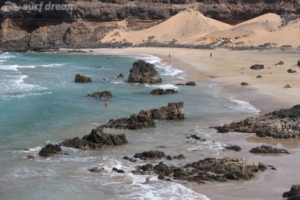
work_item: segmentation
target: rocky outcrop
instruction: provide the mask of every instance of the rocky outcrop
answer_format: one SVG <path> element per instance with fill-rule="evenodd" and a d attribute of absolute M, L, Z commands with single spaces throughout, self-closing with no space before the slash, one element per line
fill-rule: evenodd
<path fill-rule="evenodd" d="M 286 71 L 289 73 L 296 73 L 296 70 L 290 69 Z"/>
<path fill-rule="evenodd" d="M 239 122 L 234 122 L 217 127 L 216 128 L 220 133 L 235 132 L 252 133 L 256 133 L 256 135 L 260 137 L 264 137 L 269 136 L 267 137 L 282 138 L 298 138 L 300 135 L 300 105 L 296 105 L 289 109 L 282 109 L 271 112 L 260 116 L 254 117 L 250 117 L 246 119 Z"/>
<path fill-rule="evenodd" d="M 146 111 L 142 110 L 139 114 L 134 114 L 129 117 L 125 118 L 116 119 L 116 120 L 112 119 L 106 124 L 100 126 L 104 128 L 129 129 L 134 130 L 146 128 L 152 128 L 156 127 L 154 121 L 155 120 L 180 120 L 184 119 L 184 108 L 183 110 L 184 103 L 182 102 L 173 103 L 169 103 L 168 106 L 159 108 L 160 109 L 151 109 Z"/>
<path fill-rule="evenodd" d="M 247 86 L 250 85 L 246 82 L 242 82 L 241 85 L 243 86 Z"/>
<path fill-rule="evenodd" d="M 253 64 L 250 68 L 250 69 L 255 70 L 259 70 L 264 69 L 264 65 L 256 64 L 254 66 Z"/>
<path fill-rule="evenodd" d="M 192 81 L 188 82 L 185 84 L 188 86 L 196 86 L 196 83 Z"/>
<path fill-rule="evenodd" d="M 239 146 L 235 145 L 229 145 L 231 146 L 226 146 L 224 147 L 225 149 L 237 151 L 241 151 L 243 149 Z"/>
<path fill-rule="evenodd" d="M 261 147 L 256 147 L 250 150 L 251 153 L 255 153 L 270 154 L 289 154 L 289 152 L 288 151 L 284 149 L 280 149 L 274 148 L 271 146 L 262 145 Z"/>
<path fill-rule="evenodd" d="M 103 132 L 103 129 L 98 127 L 98 128 L 92 130 L 90 134 L 85 136 L 81 139 L 77 137 L 73 139 L 69 140 L 65 140 L 65 141 L 59 144 L 60 145 L 62 146 L 75 148 L 80 149 L 95 150 L 100 149 L 104 146 L 112 146 L 126 144 L 127 142 L 125 134 L 117 134 L 119 135 L 112 134 L 108 134 Z"/>
<path fill-rule="evenodd" d="M 87 77 L 83 75 L 77 74 L 75 77 L 75 82 L 84 83 L 93 81 L 90 79 L 92 78 Z"/>
<path fill-rule="evenodd" d="M 123 74 L 121 74 L 123 73 L 119 74 L 116 78 L 124 78 Z"/>
<path fill-rule="evenodd" d="M 181 85 L 192 86 L 196 86 L 196 83 L 192 81 L 190 82 L 188 82 L 184 84 L 185 83 L 179 83 L 175 85 Z"/>
<path fill-rule="evenodd" d="M 87 97 L 94 97 L 107 98 L 111 98 L 112 96 L 111 92 L 109 91 L 104 91 L 102 92 L 97 92 L 92 94 L 88 94 Z"/>
<path fill-rule="evenodd" d="M 142 160 L 151 159 L 160 159 L 166 157 L 165 153 L 161 151 L 146 151 L 142 153 L 136 153 L 134 156 L 134 158 L 138 158 Z"/>
<path fill-rule="evenodd" d="M 300 198 L 300 185 L 293 185 L 290 190 L 291 191 L 288 191 L 284 193 L 283 192 L 283 197 L 288 198 L 287 200 L 299 200 Z"/>
<path fill-rule="evenodd" d="M 60 146 L 58 145 L 49 144 L 47 145 L 39 151 L 39 156 L 43 157 L 47 157 L 52 156 L 55 154 L 62 154 L 62 150 Z"/>
<path fill-rule="evenodd" d="M 153 64 L 141 60 L 134 62 L 130 72 L 130 74 L 128 78 L 128 83 L 161 83 L 162 81 L 161 77 L 155 69 Z"/>
<path fill-rule="evenodd" d="M 167 90 L 161 89 L 157 89 L 153 90 L 149 93 L 155 95 L 159 95 L 174 94 L 179 92 L 173 89 L 165 89 Z"/>
<path fill-rule="evenodd" d="M 180 167 L 168 166 L 162 162 L 156 165 L 148 164 L 142 166 L 138 166 L 136 170 L 132 171 L 133 174 L 143 174 L 143 175 L 155 173 L 159 175 L 159 179 L 166 180 L 165 176 L 180 180 L 184 180 L 201 183 L 205 183 L 202 181 L 213 181 L 224 182 L 228 180 L 247 180 L 254 177 L 254 173 L 265 170 L 266 166 L 261 163 L 257 162 L 250 161 L 245 159 L 235 159 L 225 158 L 221 159 L 211 158 L 207 158 L 190 164 L 185 165 L 184 167 Z"/>

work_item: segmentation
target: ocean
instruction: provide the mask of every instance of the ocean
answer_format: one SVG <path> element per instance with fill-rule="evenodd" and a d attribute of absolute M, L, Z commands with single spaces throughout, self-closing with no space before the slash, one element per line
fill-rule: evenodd
<path fill-rule="evenodd" d="M 204 82 L 197 82 L 197 86 L 193 87 L 176 85 L 176 83 L 186 83 L 187 73 L 181 69 L 177 69 L 157 57 L 143 54 L 113 52 L 67 53 L 39 53 L 35 52 L 17 53 L 0 52 L 0 199 L 7 200 L 23 199 L 38 200 L 55 200 L 109 199 L 113 200 L 136 199 L 169 199 L 176 200 L 209 199 L 204 195 L 196 192 L 198 188 L 204 186 L 194 183 L 174 180 L 170 182 L 157 180 L 157 175 L 143 176 L 130 173 L 136 166 L 146 163 L 157 163 L 161 160 L 130 162 L 122 159 L 123 155 L 132 157 L 136 153 L 152 150 L 164 151 L 168 155 L 175 155 L 182 154 L 187 158 L 182 160 L 162 160 L 167 165 L 181 166 L 208 157 L 222 157 L 222 151 L 226 145 L 237 137 L 245 137 L 239 133 L 223 135 L 208 127 L 219 125 L 252 115 L 257 115 L 260 111 L 248 102 L 238 99 L 235 95 L 222 93 L 223 84 L 208 81 Z M 165 106 L 170 102 L 184 102 L 185 120 L 181 121 L 156 121 L 156 128 L 140 130 L 104 130 L 108 133 L 125 133 L 129 144 L 95 151 L 87 151 L 68 148 L 62 148 L 69 155 L 58 155 L 48 158 L 38 157 L 38 151 L 48 143 L 58 143 L 64 140 L 89 134 L 92 129 L 112 119 L 127 117 L 140 111 Z M 159 84 L 130 84 L 126 83 L 132 63 L 141 59 L 154 64 L 157 71 L 162 75 L 163 83 Z M 113 95 L 106 109 L 103 99 L 84 97 L 88 94 L 106 90 L 111 91 Z M 151 90 L 156 88 L 171 89 L 179 90 L 178 94 L 158 96 L 149 94 Z M 92 83 L 74 83 L 75 74 L 85 75 L 92 78 Z M 207 141 L 197 142 L 184 138 L 189 134 L 196 134 Z M 102 173 L 92 173 L 87 170 L 93 167 L 102 167 L 106 170 Z M 123 170 L 127 173 L 121 174 L 111 171 L 113 167 Z M 148 176 L 151 184 L 143 184 Z M 217 183 L 218 187 L 233 183 Z M 125 76 L 120 79 L 115 78 L 121 73 Z M 35 159 L 27 159 L 30 154 Z M 166 148 L 156 148 L 164 145 Z"/>

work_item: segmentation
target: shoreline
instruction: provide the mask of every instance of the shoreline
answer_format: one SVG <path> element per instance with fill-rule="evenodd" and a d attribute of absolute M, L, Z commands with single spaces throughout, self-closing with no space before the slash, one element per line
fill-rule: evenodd
<path fill-rule="evenodd" d="M 300 80 L 300 74 L 295 73 L 291 74 L 286 72 L 289 68 L 296 70 L 297 66 L 295 66 L 298 58 L 298 54 L 293 52 L 269 51 L 265 52 L 243 51 L 232 51 L 221 49 L 216 51 L 206 50 L 185 49 L 167 48 L 128 48 L 126 49 L 80 49 L 77 51 L 86 52 L 98 52 L 111 51 L 131 53 L 139 53 L 152 55 L 160 58 L 164 62 L 171 64 L 172 66 L 181 70 L 188 74 L 185 81 L 210 81 L 225 84 L 223 92 L 235 95 L 241 93 L 253 92 L 269 97 L 269 101 L 281 105 L 275 108 L 288 108 L 297 104 L 300 97 L 300 93 L 296 93 L 300 87 L 300 83 L 296 80 Z M 265 113 L 274 110 L 268 108 L 264 108 L 264 106 L 256 103 L 260 100 L 252 99 L 246 99 L 244 98 L 240 100 L 245 100 L 252 104 L 257 106 L 261 113 Z M 260 70 L 254 70 L 248 69 L 255 64 L 264 64 L 266 69 Z M 284 61 L 285 65 L 281 65 L 273 66 L 281 60 L 280 59 Z M 240 86 L 241 82 L 248 82 L 250 86 Z M 282 89 L 286 84 L 290 84 L 292 88 Z M 75 49 L 60 49 L 61 53 Z M 263 79 L 256 78 L 257 75 L 262 75 Z M 208 55 L 212 52 L 212 58 Z M 273 60 L 277 57 L 281 58 L 277 60 Z M 265 55 L 268 58 L 264 59 Z M 169 52 L 171 56 L 169 59 Z M 275 58 L 273 54 L 277 56 Z M 287 57 L 283 59 L 281 57 Z"/>

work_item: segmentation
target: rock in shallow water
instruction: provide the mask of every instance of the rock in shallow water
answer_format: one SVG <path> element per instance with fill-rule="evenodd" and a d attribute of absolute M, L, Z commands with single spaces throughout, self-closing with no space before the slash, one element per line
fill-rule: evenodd
<path fill-rule="evenodd" d="M 46 157 L 53 156 L 51 155 L 58 154 L 62 154 L 62 150 L 60 146 L 56 144 L 56 145 L 51 144 L 47 144 L 45 147 L 40 150 L 39 155 L 39 156 Z"/>
<path fill-rule="evenodd" d="M 256 135 L 260 137 L 264 137 L 268 136 L 270 137 L 283 139 L 292 138 L 298 138 L 300 135 L 300 105 L 296 105 L 289 109 L 282 109 L 278 110 L 262 115 L 255 117 L 250 117 L 245 119 L 239 122 L 234 122 L 217 127 L 216 128 L 220 133 L 235 132 L 252 133 L 256 133 Z"/>
<path fill-rule="evenodd" d="M 134 130 L 146 128 L 152 128 L 156 127 L 154 121 L 155 120 L 180 120 L 184 119 L 184 108 L 183 110 L 184 103 L 182 102 L 173 103 L 169 103 L 167 107 L 162 107 L 158 109 L 152 109 L 145 111 L 143 110 L 138 114 L 131 115 L 130 117 L 117 119 L 116 120 L 112 119 L 106 124 L 100 126 L 100 127 L 105 128 L 106 128 L 129 129 Z"/>
<path fill-rule="evenodd" d="M 88 94 L 87 97 L 94 97 L 107 98 L 111 98 L 112 96 L 111 92 L 109 91 L 104 91 L 102 92 L 97 92 L 92 94 Z"/>
<path fill-rule="evenodd" d="M 287 200 L 299 200 L 300 198 L 300 185 L 293 185 L 290 190 L 290 191 L 283 193 L 283 197 L 288 198 Z"/>
<path fill-rule="evenodd" d="M 288 151 L 284 149 L 280 149 L 274 148 L 271 146 L 262 145 L 261 147 L 256 147 L 250 150 L 251 153 L 257 153 L 272 154 L 289 154 L 289 152 Z"/>
<path fill-rule="evenodd" d="M 179 92 L 173 89 L 169 89 L 165 90 L 161 89 L 157 89 L 153 90 L 149 93 L 155 95 L 159 95 L 174 94 Z"/>
<path fill-rule="evenodd" d="M 78 74 L 75 76 L 75 82 L 83 83 L 87 82 L 91 82 L 92 81 L 91 78 Z"/>
<path fill-rule="evenodd" d="M 136 61 L 138 62 L 133 63 L 133 67 L 131 68 L 129 77 L 128 78 L 128 83 L 160 83 L 162 82 L 162 78 L 154 68 L 154 65 L 150 63 L 146 62 L 142 60 Z"/>

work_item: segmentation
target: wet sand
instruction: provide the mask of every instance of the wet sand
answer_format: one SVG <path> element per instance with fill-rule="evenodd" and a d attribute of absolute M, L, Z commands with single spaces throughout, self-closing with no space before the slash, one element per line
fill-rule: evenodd
<path fill-rule="evenodd" d="M 276 52 L 272 51 L 268 52 L 235 52 L 223 51 L 213 52 L 213 57 L 209 58 L 210 51 L 182 49 L 152 48 L 131 48 L 127 49 L 109 49 L 109 51 L 115 51 L 150 54 L 161 58 L 163 61 L 168 62 L 177 68 L 183 69 L 188 74 L 186 81 L 206 81 L 220 82 L 225 84 L 222 90 L 217 92 L 218 95 L 223 96 L 234 95 L 236 99 L 247 101 L 260 110 L 260 114 L 281 108 L 288 108 L 297 103 L 300 96 L 298 89 L 300 89 L 299 75 L 297 73 L 293 74 L 289 74 L 285 71 L 290 68 L 297 69 L 294 65 L 298 59 L 298 55 L 294 53 Z M 283 192 L 288 191 L 292 185 L 299 183 L 297 175 L 300 171 L 298 167 L 300 164 L 300 139 L 287 139 L 259 138 L 253 134 L 233 133 L 228 133 L 221 136 L 221 141 L 227 144 L 238 145 L 242 147 L 242 152 L 224 151 L 218 157 L 244 158 L 255 161 L 261 162 L 267 165 L 273 165 L 277 170 L 272 170 L 269 168 L 264 172 L 255 175 L 256 177 L 248 181 L 230 181 L 226 183 L 220 183 L 214 182 L 201 185 L 195 184 L 190 184 L 190 187 L 195 191 L 205 195 L 213 200 L 256 199 L 282 199 Z M 249 149 L 266 144 L 281 148 L 287 149 L 290 153 L 289 155 L 259 155 L 250 153 Z M 249 70 L 250 66 L 254 64 L 265 64 L 265 70 Z M 250 86 L 245 87 L 238 85 L 243 81 L 249 82 Z M 273 65 L 281 60 L 287 64 L 275 66 Z M 283 89 L 284 84 L 289 84 L 293 87 L 290 89 Z M 262 75 L 263 79 L 257 79 L 255 75 Z M 108 49 L 101 49 L 98 51 L 108 51 Z M 217 78 L 210 78 L 210 76 L 217 76 Z M 171 53 L 171 58 L 168 57 L 169 53 Z"/>

